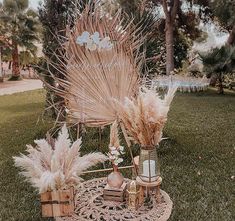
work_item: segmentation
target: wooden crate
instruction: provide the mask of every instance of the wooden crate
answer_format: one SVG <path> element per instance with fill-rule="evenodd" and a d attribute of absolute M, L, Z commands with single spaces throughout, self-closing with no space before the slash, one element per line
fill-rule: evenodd
<path fill-rule="evenodd" d="M 126 188 L 127 184 L 124 182 L 120 188 L 120 189 L 110 187 L 108 184 L 105 186 L 103 196 L 105 200 L 110 201 L 116 201 L 121 202 L 125 201 L 126 195 Z"/>
<path fill-rule="evenodd" d="M 74 192 L 72 187 L 71 189 L 67 190 L 61 190 L 43 193 L 41 195 L 41 207 L 42 217 L 59 217 L 70 216 L 73 214 L 74 210 Z"/>

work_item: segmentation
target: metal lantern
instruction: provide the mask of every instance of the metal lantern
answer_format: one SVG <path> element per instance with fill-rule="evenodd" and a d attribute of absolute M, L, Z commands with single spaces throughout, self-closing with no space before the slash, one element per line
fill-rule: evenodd
<path fill-rule="evenodd" d="M 160 175 L 160 170 L 158 161 L 157 156 L 157 152 L 155 147 L 153 146 L 143 146 L 145 147 L 141 147 L 140 153 L 139 164 L 139 168 L 138 175 L 140 179 L 144 182 L 152 183 L 153 182 L 157 181 Z"/>
<path fill-rule="evenodd" d="M 129 185 L 127 190 L 128 196 L 128 209 L 138 210 L 137 209 L 139 208 L 140 204 L 140 188 L 138 184 L 137 184 L 135 180 L 132 180 Z"/>

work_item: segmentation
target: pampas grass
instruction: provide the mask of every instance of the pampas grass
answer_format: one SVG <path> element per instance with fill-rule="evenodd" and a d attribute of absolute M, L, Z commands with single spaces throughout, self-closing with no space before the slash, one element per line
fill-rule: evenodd
<path fill-rule="evenodd" d="M 108 156 L 111 162 L 116 166 L 118 166 L 119 163 L 123 162 L 123 158 L 120 157 L 120 155 L 124 154 L 124 147 L 122 146 L 120 146 L 119 134 L 118 127 L 118 123 L 116 119 L 111 126 L 110 129 L 110 136 L 109 151 Z"/>
<path fill-rule="evenodd" d="M 110 127 L 110 141 L 109 146 L 118 147 L 120 146 L 119 134 L 118 127 L 118 123 L 116 119 Z"/>
<path fill-rule="evenodd" d="M 167 120 L 167 114 L 169 110 L 172 100 L 177 89 L 177 86 L 172 85 L 163 99 L 157 94 L 155 89 L 148 89 L 144 87 L 140 89 L 138 96 L 134 99 L 126 98 L 124 103 L 117 102 L 119 111 L 119 116 L 123 123 L 129 135 L 134 141 L 142 146 L 153 146 L 158 145 L 162 138 L 162 131 L 165 124 Z"/>
<path fill-rule="evenodd" d="M 82 156 L 80 156 L 80 150 L 82 141 L 79 139 L 72 144 L 69 138 L 68 130 L 64 124 L 61 130 L 57 139 L 54 143 L 54 145 L 51 144 L 54 142 L 49 142 L 44 139 L 39 140 L 35 140 L 36 147 L 30 146 L 32 145 L 27 145 L 27 155 L 22 154 L 18 157 L 13 157 L 15 162 L 15 166 L 20 168 L 24 171 L 20 173 L 35 187 L 39 190 L 39 193 L 55 190 L 66 189 L 71 186 L 76 185 L 82 181 L 81 175 L 83 171 L 96 164 L 100 162 L 104 162 L 106 160 L 106 156 L 101 153 L 93 153 Z"/>

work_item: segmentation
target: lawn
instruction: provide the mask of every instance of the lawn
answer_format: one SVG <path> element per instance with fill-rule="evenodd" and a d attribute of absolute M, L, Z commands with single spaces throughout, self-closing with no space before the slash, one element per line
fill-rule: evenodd
<path fill-rule="evenodd" d="M 159 154 L 161 161 L 161 169 L 163 180 L 162 188 L 171 196 L 174 206 L 170 221 L 235 221 L 234 199 L 235 165 L 234 161 L 235 145 L 235 94 L 228 94 L 223 96 L 217 95 L 213 90 L 205 93 L 189 94 L 177 94 L 169 114 L 169 120 L 164 132 L 165 137 L 170 137 L 160 145 Z M 6 96 L 0 96 L 0 201 L 0 220 L 5 221 L 40 221 L 40 206 L 38 197 L 36 191 L 27 184 L 22 177 L 18 175 L 18 171 L 13 165 L 12 156 L 17 155 L 25 150 L 25 144 L 32 143 L 34 139 L 42 138 L 46 132 L 53 124 L 41 116 L 44 106 L 44 94 L 42 90 L 35 91 Z M 107 143 L 107 131 L 104 132 L 101 144 L 99 142 L 97 130 L 88 130 L 88 134 L 84 138 L 84 150 L 89 151 L 102 148 L 104 152 L 108 150 L 104 144 Z"/>

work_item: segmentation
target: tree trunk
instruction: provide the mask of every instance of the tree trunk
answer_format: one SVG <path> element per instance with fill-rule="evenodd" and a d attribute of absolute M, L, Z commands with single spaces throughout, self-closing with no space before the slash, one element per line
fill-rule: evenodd
<path fill-rule="evenodd" d="M 0 82 L 3 82 L 3 74 L 2 61 L 2 47 L 0 47 Z"/>
<path fill-rule="evenodd" d="M 8 64 L 8 70 L 11 70 L 12 65 L 12 61 L 10 60 Z"/>
<path fill-rule="evenodd" d="M 12 75 L 11 80 L 18 80 L 20 77 L 20 72 L 19 61 L 18 46 L 16 42 L 13 43 L 12 58 Z"/>
<path fill-rule="evenodd" d="M 227 44 L 232 45 L 234 45 L 235 43 L 235 26 L 234 24 L 233 28 L 230 33 L 227 41 Z"/>
<path fill-rule="evenodd" d="M 166 37 L 166 74 L 169 75 L 170 75 L 173 70 L 174 72 L 174 34 L 173 36 L 174 31 L 173 24 L 169 23 L 171 22 L 166 22 L 165 39 Z"/>
<path fill-rule="evenodd" d="M 223 83 L 223 75 L 221 74 L 219 74 L 218 79 L 218 93 L 220 94 L 224 94 Z"/>

